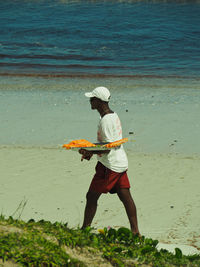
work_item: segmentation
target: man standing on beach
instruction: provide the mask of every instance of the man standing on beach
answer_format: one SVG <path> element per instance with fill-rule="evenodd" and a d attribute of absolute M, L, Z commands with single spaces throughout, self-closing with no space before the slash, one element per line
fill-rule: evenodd
<path fill-rule="evenodd" d="M 80 148 L 79 153 L 83 155 L 81 160 L 85 159 L 90 160 L 93 154 L 97 154 L 98 161 L 96 167 L 96 172 L 90 185 L 89 191 L 87 193 L 86 198 L 87 200 L 85 209 L 83 225 L 82 228 L 90 226 L 97 210 L 97 201 L 102 193 L 117 193 L 119 199 L 123 202 L 130 224 L 133 234 L 140 234 L 138 227 L 136 207 L 130 192 L 130 185 L 127 174 L 128 162 L 126 154 L 122 145 L 111 150 L 97 151 L 88 151 Z M 110 93 L 108 89 L 104 87 L 97 87 L 91 92 L 85 93 L 85 96 L 90 98 L 91 109 L 98 111 L 101 117 L 99 122 L 97 136 L 98 142 L 113 142 L 122 139 L 122 131 L 120 119 L 117 114 L 110 109 L 109 105 Z"/>

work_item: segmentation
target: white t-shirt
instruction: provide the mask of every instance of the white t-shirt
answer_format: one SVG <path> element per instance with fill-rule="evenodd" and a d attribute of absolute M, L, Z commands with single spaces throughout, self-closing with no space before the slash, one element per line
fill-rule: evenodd
<path fill-rule="evenodd" d="M 100 120 L 98 126 L 97 138 L 98 142 L 111 142 L 116 141 L 122 139 L 122 129 L 120 120 L 117 114 L 115 113 L 111 113 L 104 115 Z M 126 171 L 128 167 L 128 160 L 122 144 L 120 147 L 113 148 L 108 154 L 105 154 L 97 155 L 97 159 L 106 167 L 112 170 L 113 171 L 120 173 Z"/>

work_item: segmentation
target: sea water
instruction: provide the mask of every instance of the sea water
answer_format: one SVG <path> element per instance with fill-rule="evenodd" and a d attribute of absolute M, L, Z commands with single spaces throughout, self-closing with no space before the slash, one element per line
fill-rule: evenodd
<path fill-rule="evenodd" d="M 36 0 L 9 0 L 0 2 L 0 73 L 5 75 L 12 74 L 40 75 L 75 76 L 109 75 L 113 76 L 162 76 L 199 77 L 200 65 L 200 1 L 187 0 L 169 1 L 164 0 L 156 1 L 102 1 Z"/>
<path fill-rule="evenodd" d="M 91 110 L 88 100 L 83 94 L 97 86 L 107 86 L 112 93 L 110 107 L 119 114 L 122 122 L 124 137 L 129 137 L 130 142 L 126 145 L 127 150 L 139 152 L 163 152 L 200 153 L 199 133 L 200 129 L 200 76 L 200 1 L 21 1 L 15 0 L 0 2 L 0 146 L 38 146 L 59 147 L 64 143 L 74 139 L 85 138 L 91 141 L 96 141 L 96 128 L 99 117 L 97 112 Z"/>

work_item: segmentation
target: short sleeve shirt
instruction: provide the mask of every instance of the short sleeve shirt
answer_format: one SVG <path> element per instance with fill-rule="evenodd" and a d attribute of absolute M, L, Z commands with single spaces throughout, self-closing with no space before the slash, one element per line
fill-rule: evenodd
<path fill-rule="evenodd" d="M 117 114 L 115 113 L 111 113 L 104 115 L 100 120 L 98 125 L 97 138 L 98 142 L 111 142 L 116 141 L 122 139 L 122 129 L 120 120 Z M 113 149 L 107 154 L 103 154 L 99 156 L 97 156 L 98 160 L 99 161 L 106 167 L 112 170 L 113 171 L 120 173 L 126 171 L 128 167 L 128 162 L 126 153 L 124 150 L 123 145 L 120 146 Z"/>

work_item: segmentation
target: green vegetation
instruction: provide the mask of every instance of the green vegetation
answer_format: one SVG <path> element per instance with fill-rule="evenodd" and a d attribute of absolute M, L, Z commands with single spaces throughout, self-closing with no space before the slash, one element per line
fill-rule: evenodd
<path fill-rule="evenodd" d="M 52 223 L 48 221 L 41 220 L 36 222 L 32 219 L 27 222 L 11 217 L 7 218 L 0 216 L 0 259 L 3 261 L 10 261 L 15 262 L 17 266 L 102 266 L 130 266 L 200 266 L 200 255 L 184 256 L 179 248 L 175 249 L 175 255 L 163 249 L 159 251 L 156 248 L 158 241 L 143 237 L 134 236 L 130 230 L 126 228 L 119 228 L 118 230 L 105 228 L 95 233 L 94 229 L 89 227 L 83 230 L 79 229 L 71 229 L 67 227 L 67 224 L 63 224 L 58 222 Z"/>

